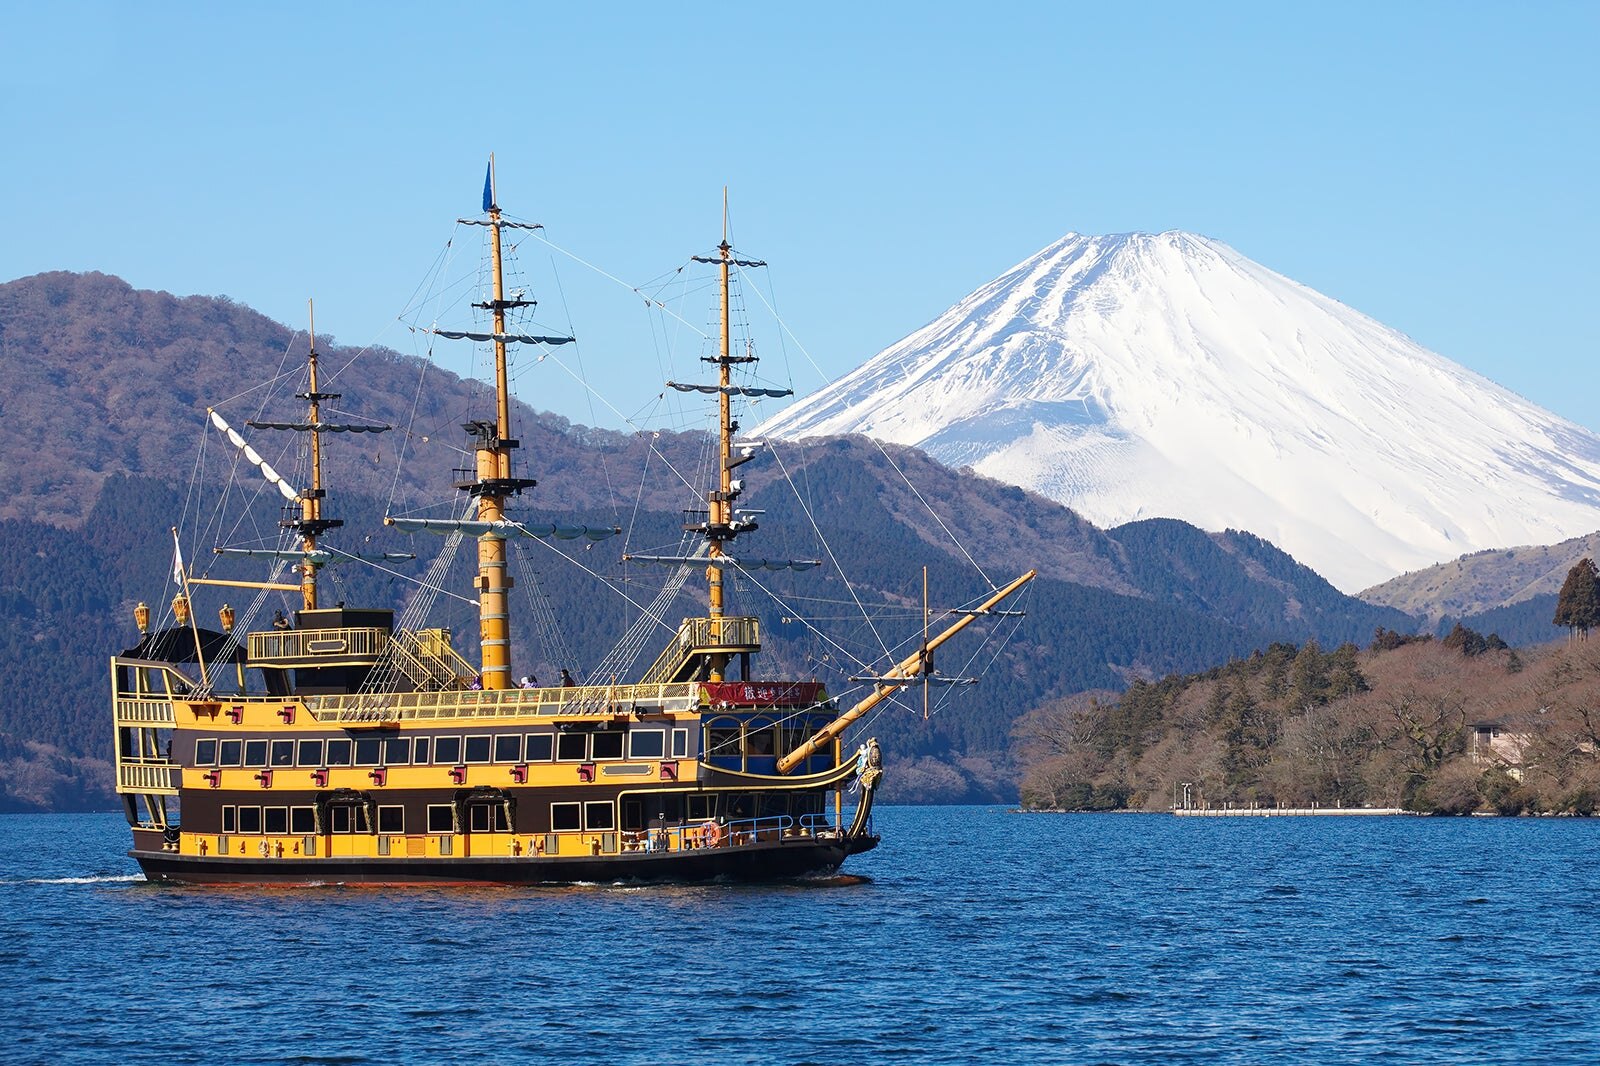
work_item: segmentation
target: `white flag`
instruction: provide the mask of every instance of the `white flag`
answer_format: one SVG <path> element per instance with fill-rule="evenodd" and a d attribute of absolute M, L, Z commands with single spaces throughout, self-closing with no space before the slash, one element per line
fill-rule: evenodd
<path fill-rule="evenodd" d="M 185 582 L 184 564 L 181 552 L 181 547 L 176 529 L 173 530 L 175 556 L 173 574 L 173 579 L 181 585 Z"/>

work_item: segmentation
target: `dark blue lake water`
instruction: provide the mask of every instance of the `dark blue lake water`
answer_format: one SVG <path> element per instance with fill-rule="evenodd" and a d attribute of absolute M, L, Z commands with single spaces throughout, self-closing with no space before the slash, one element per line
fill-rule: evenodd
<path fill-rule="evenodd" d="M 990 808 L 884 808 L 877 819 L 886 844 L 847 868 L 857 877 L 770 887 L 499 889 L 173 889 L 139 881 L 119 815 L 0 816 L 0 1063 L 823 1063 L 1235 1063 L 1460 1062 L 1600 1063 L 1600 862 L 1600 820 L 1179 819 L 1168 816 L 1021 816 Z"/>

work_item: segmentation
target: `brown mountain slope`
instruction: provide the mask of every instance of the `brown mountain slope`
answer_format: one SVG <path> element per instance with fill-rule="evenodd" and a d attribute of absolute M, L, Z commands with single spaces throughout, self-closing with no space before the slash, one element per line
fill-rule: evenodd
<path fill-rule="evenodd" d="M 1366 602 L 1390 607 L 1437 622 L 1444 617 L 1462 618 L 1521 603 L 1534 597 L 1558 593 L 1569 569 L 1583 557 L 1600 558 L 1600 531 L 1549 546 L 1526 546 L 1486 551 L 1463 556 L 1454 561 L 1403 574 L 1358 594 Z"/>

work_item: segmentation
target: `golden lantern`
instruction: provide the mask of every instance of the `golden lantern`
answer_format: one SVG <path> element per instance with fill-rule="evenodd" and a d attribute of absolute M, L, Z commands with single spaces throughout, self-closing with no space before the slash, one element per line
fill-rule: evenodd
<path fill-rule="evenodd" d="M 229 604 L 223 604 L 219 610 L 219 618 L 222 629 L 224 633 L 231 633 L 233 629 L 235 621 L 235 613 Z"/>
<path fill-rule="evenodd" d="M 142 601 L 135 606 L 133 614 L 136 625 L 141 635 L 147 634 L 150 618 L 150 608 Z"/>
<path fill-rule="evenodd" d="M 187 626 L 190 622 L 190 606 L 189 599 L 184 593 L 180 593 L 172 600 L 172 607 L 176 621 L 179 626 Z"/>

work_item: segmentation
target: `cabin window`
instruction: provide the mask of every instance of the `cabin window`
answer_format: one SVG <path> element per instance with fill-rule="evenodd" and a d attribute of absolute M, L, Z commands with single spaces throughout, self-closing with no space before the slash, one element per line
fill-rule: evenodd
<path fill-rule="evenodd" d="M 298 806 L 290 809 L 290 832 L 296 835 L 310 835 L 316 832 L 315 808 L 308 806 Z"/>
<path fill-rule="evenodd" d="M 262 825 L 261 814 L 261 807 L 239 807 L 237 814 L 238 833 L 260 834 Z"/>
<path fill-rule="evenodd" d="M 552 760 L 553 746 L 553 735 L 546 733 L 530 734 L 526 736 L 526 762 L 543 762 Z"/>
<path fill-rule="evenodd" d="M 683 796 L 673 794 L 661 794 L 649 797 L 646 802 L 650 813 L 660 824 L 675 824 L 683 821 L 685 816 Z"/>
<path fill-rule="evenodd" d="M 551 821 L 552 831 L 575 831 L 581 829 L 581 804 L 574 802 L 569 803 L 552 803 L 551 808 Z"/>
<path fill-rule="evenodd" d="M 769 726 L 764 726 L 757 728 L 752 728 L 746 733 L 745 742 L 745 752 L 746 756 L 769 757 L 775 754 L 775 747 L 774 728 Z"/>
<path fill-rule="evenodd" d="M 802 793 L 794 796 L 793 807 L 796 816 L 822 814 L 826 797 L 821 793 Z"/>
<path fill-rule="evenodd" d="M 558 735 L 556 742 L 556 753 L 557 761 L 583 761 L 587 758 L 588 750 L 588 734 L 572 732 Z"/>
<path fill-rule="evenodd" d="M 683 728 L 674 728 L 672 732 L 672 758 L 686 758 L 688 754 L 688 730 Z"/>
<path fill-rule="evenodd" d="M 431 737 L 419 737 L 414 740 L 415 746 L 414 764 L 419 765 L 427 765 L 430 761 L 429 756 L 431 744 Z"/>
<path fill-rule="evenodd" d="M 694 794 L 687 797 L 687 817 L 689 821 L 696 822 L 715 818 L 715 794 L 701 794 Z"/>
<path fill-rule="evenodd" d="M 382 834 L 404 834 L 404 807 L 399 805 L 378 806 L 377 812 L 378 832 Z"/>
<path fill-rule="evenodd" d="M 326 748 L 325 765 L 331 767 L 351 765 L 352 753 L 352 742 L 349 738 L 327 740 Z"/>
<path fill-rule="evenodd" d="M 302 740 L 298 742 L 297 759 L 297 765 L 304 767 L 319 767 L 323 765 L 324 740 Z"/>
<path fill-rule="evenodd" d="M 434 757 L 437 764 L 444 765 L 456 765 L 460 763 L 462 739 L 460 736 L 442 736 L 435 738 L 434 746 Z"/>
<path fill-rule="evenodd" d="M 753 816 L 752 797 L 743 793 L 728 797 L 725 809 L 729 819 L 748 819 Z"/>
<path fill-rule="evenodd" d="M 222 832 L 225 834 L 232 834 L 237 832 L 237 826 L 236 807 L 232 806 L 224 806 L 222 809 Z"/>
<path fill-rule="evenodd" d="M 491 738 L 486 735 L 465 737 L 465 763 L 489 763 L 491 754 Z"/>
<path fill-rule="evenodd" d="M 447 805 L 429 805 L 427 809 L 427 832 L 432 833 L 453 833 L 455 829 L 453 806 Z"/>
<path fill-rule="evenodd" d="M 203 739 L 196 742 L 195 766 L 212 766 L 216 763 L 217 747 L 217 739 Z"/>
<path fill-rule="evenodd" d="M 264 739 L 244 741 L 244 767 L 265 767 L 267 758 L 268 742 Z"/>
<path fill-rule="evenodd" d="M 336 806 L 329 809 L 329 829 L 330 833 L 347 834 L 352 832 L 352 808 L 347 806 Z"/>
<path fill-rule="evenodd" d="M 760 818 L 774 818 L 789 815 L 789 797 L 783 793 L 770 793 L 757 796 L 757 813 Z"/>
<path fill-rule="evenodd" d="M 242 765 L 242 741 L 235 739 L 225 739 L 220 742 L 219 750 L 218 765 L 224 767 L 237 767 Z"/>
<path fill-rule="evenodd" d="M 661 730 L 633 730 L 629 735 L 629 758 L 635 760 L 655 760 L 663 757 L 665 750 L 665 732 Z"/>
<path fill-rule="evenodd" d="M 738 757 L 740 749 L 740 730 L 736 727 L 717 726 L 707 728 L 706 755 L 710 757 Z"/>
<path fill-rule="evenodd" d="M 275 767 L 292 767 L 295 763 L 295 742 L 291 740 L 273 740 L 270 746 L 270 766 Z"/>
<path fill-rule="evenodd" d="M 263 831 L 267 834 L 282 835 L 288 833 L 288 809 L 284 807 L 267 807 L 264 811 Z"/>
<path fill-rule="evenodd" d="M 592 831 L 608 831 L 615 828 L 615 809 L 614 804 L 608 801 L 592 801 L 584 803 L 585 828 Z"/>
<path fill-rule="evenodd" d="M 360 737 L 355 742 L 355 764 L 359 766 L 372 766 L 381 765 L 380 761 L 382 752 L 382 739 L 377 737 Z"/>
<path fill-rule="evenodd" d="M 494 761 L 498 763 L 518 763 L 522 761 L 522 737 L 519 733 L 514 735 L 499 735 L 494 738 Z"/>
<path fill-rule="evenodd" d="M 621 732 L 601 732 L 593 735 L 592 746 L 592 756 L 594 760 L 617 760 L 623 757 L 623 745 L 625 734 Z"/>
<path fill-rule="evenodd" d="M 385 739 L 383 743 L 383 765 L 389 766 L 396 765 L 408 765 L 411 761 L 411 737 L 391 737 Z"/>

